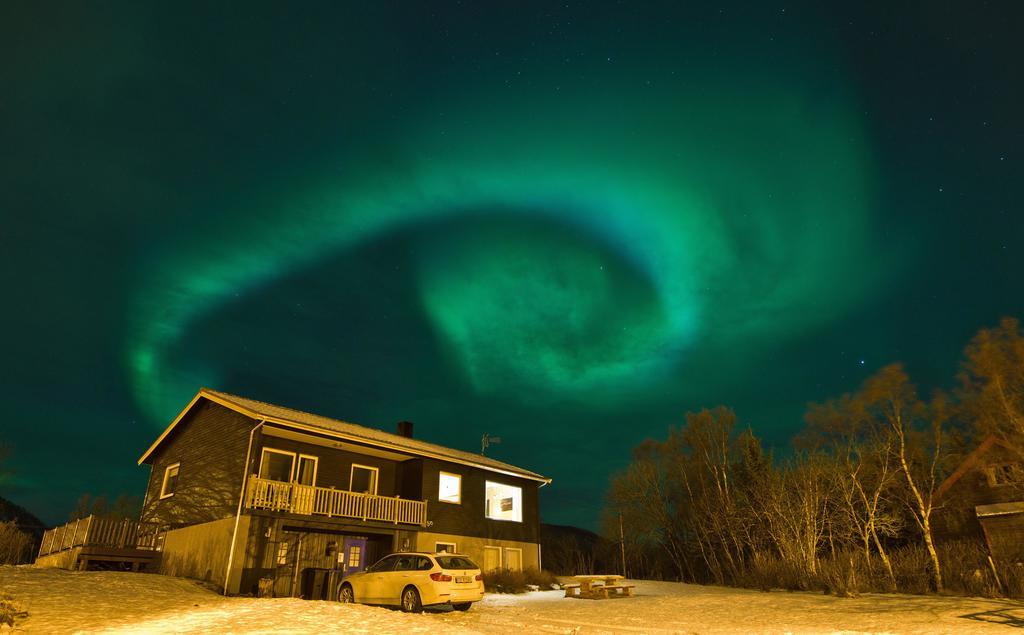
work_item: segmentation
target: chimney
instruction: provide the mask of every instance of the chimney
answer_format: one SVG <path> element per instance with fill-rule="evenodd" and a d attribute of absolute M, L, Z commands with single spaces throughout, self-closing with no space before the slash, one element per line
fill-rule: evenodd
<path fill-rule="evenodd" d="M 397 423 L 397 435 L 408 438 L 413 438 L 413 422 L 404 420 Z"/>

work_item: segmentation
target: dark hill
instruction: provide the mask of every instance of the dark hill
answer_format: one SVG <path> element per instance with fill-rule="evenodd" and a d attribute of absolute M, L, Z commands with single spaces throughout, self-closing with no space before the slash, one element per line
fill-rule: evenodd
<path fill-rule="evenodd" d="M 541 523 L 542 567 L 558 575 L 567 575 L 591 573 L 596 571 L 605 572 L 617 572 L 620 566 L 614 559 L 614 544 L 594 532 L 579 527 L 547 524 Z"/>
<path fill-rule="evenodd" d="M 31 534 L 33 537 L 37 548 L 42 538 L 43 532 L 49 527 L 33 514 L 24 508 L 0 496 L 0 522 L 13 520 L 21 530 Z"/>

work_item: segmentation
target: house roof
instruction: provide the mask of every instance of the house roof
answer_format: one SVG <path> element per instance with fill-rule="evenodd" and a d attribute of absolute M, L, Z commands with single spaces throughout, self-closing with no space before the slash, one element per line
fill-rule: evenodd
<path fill-rule="evenodd" d="M 534 472 L 484 456 L 351 423 L 203 387 L 138 461 L 139 465 L 147 460 L 201 397 L 236 411 L 253 419 L 291 428 L 310 430 L 335 437 L 419 456 L 431 457 L 477 467 L 491 471 L 533 480 L 546 484 L 552 480 Z"/>
<path fill-rule="evenodd" d="M 971 452 L 951 475 L 941 484 L 936 493 L 936 497 L 941 497 L 946 491 L 969 471 L 995 446 L 999 446 L 1012 451 L 1019 452 L 1018 450 L 1004 440 L 994 435 L 989 435 L 981 442 L 975 450 Z"/>
<path fill-rule="evenodd" d="M 986 517 L 1006 515 L 1011 514 L 1024 513 L 1024 502 L 1011 502 L 1007 503 L 1002 503 L 983 505 L 979 505 L 975 507 L 976 514 L 979 518 Z"/>

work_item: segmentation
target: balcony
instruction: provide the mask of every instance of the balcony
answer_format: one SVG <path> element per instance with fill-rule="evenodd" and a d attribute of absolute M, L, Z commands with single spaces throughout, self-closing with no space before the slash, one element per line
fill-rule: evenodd
<path fill-rule="evenodd" d="M 129 549 L 152 550 L 157 549 L 158 526 L 154 523 L 146 523 L 123 519 L 103 518 L 92 515 L 85 518 L 67 523 L 59 527 L 45 530 L 38 555 L 43 556 L 79 547 L 104 547 L 114 549 Z"/>
<path fill-rule="evenodd" d="M 132 570 L 148 567 L 157 561 L 161 544 L 162 534 L 157 523 L 141 522 L 126 519 L 104 518 L 92 515 L 48 530 L 44 533 L 36 561 L 36 566 L 49 566 L 73 569 L 87 569 L 92 562 L 116 562 L 131 566 Z"/>
<path fill-rule="evenodd" d="M 278 511 L 304 515 L 357 519 L 364 521 L 376 521 L 397 524 L 425 526 L 427 522 L 426 502 L 356 492 L 277 481 L 250 476 L 247 485 L 244 505 L 249 509 Z"/>

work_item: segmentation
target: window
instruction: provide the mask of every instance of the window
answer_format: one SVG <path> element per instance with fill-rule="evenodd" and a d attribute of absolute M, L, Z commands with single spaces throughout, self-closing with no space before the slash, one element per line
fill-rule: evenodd
<path fill-rule="evenodd" d="M 163 478 L 160 497 L 161 499 L 173 496 L 176 490 L 180 465 L 180 463 L 176 463 L 166 467 Z"/>
<path fill-rule="evenodd" d="M 521 488 L 488 481 L 485 484 L 485 514 L 488 519 L 522 522 L 522 492 Z"/>
<path fill-rule="evenodd" d="M 378 468 L 354 464 L 351 469 L 350 478 L 350 491 L 362 493 L 377 494 Z"/>
<path fill-rule="evenodd" d="M 1024 477 L 1024 472 L 1019 465 L 1011 463 L 1006 464 L 991 466 L 986 470 L 988 478 L 989 485 L 993 487 L 1008 485 L 1017 482 L 1021 482 Z"/>
<path fill-rule="evenodd" d="M 269 448 L 264 448 L 262 452 L 259 473 L 260 478 L 282 482 L 289 482 L 292 480 L 295 457 L 295 453 Z"/>
<path fill-rule="evenodd" d="M 435 545 L 435 553 L 448 553 L 450 554 L 457 553 L 457 545 L 454 543 L 437 542 Z"/>
<path fill-rule="evenodd" d="M 277 559 L 276 560 L 278 565 L 283 565 L 287 564 L 287 559 L 289 543 L 285 541 L 278 543 Z"/>
<path fill-rule="evenodd" d="M 360 566 L 361 558 L 361 552 L 362 550 L 360 545 L 351 545 L 349 548 L 349 556 L 348 567 L 358 568 Z"/>
<path fill-rule="evenodd" d="M 476 564 L 468 558 L 461 556 L 441 556 L 436 558 L 437 562 L 442 568 L 447 570 L 456 569 L 476 569 L 478 568 Z"/>
<path fill-rule="evenodd" d="M 304 455 L 299 455 L 298 462 L 298 467 L 295 478 L 296 482 L 302 485 L 315 486 L 318 463 L 318 458 L 314 456 Z"/>
<path fill-rule="evenodd" d="M 441 471 L 439 475 L 439 486 L 438 501 L 459 504 L 461 503 L 461 475 Z"/>
<path fill-rule="evenodd" d="M 424 571 L 432 569 L 433 565 L 426 557 L 413 555 L 403 555 L 398 557 L 393 571 Z"/>
<path fill-rule="evenodd" d="M 374 572 L 391 571 L 398 559 L 398 555 L 390 555 L 378 561 L 366 569 L 367 572 Z"/>

